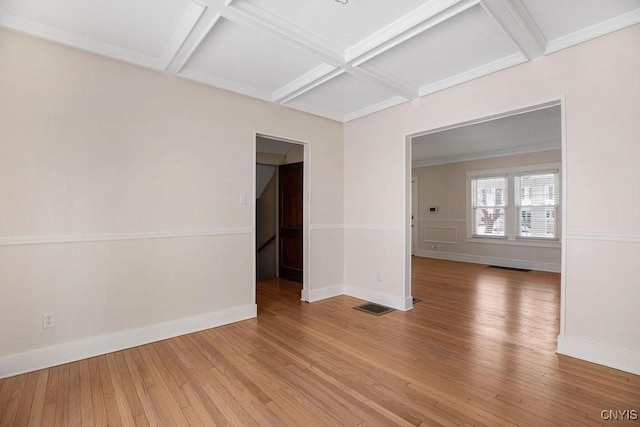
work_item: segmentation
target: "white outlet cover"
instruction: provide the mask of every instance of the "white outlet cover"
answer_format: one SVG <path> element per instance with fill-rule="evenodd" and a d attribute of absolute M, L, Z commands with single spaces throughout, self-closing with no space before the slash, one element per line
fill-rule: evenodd
<path fill-rule="evenodd" d="M 55 314 L 53 313 L 43 313 L 43 328 L 51 328 L 55 326 Z"/>

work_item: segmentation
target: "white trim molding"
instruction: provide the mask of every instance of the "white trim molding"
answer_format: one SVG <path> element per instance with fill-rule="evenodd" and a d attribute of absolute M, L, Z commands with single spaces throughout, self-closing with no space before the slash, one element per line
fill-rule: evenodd
<path fill-rule="evenodd" d="M 331 230 L 344 229 L 344 225 L 342 224 L 314 224 L 316 225 L 311 225 L 310 228 L 312 230 Z"/>
<path fill-rule="evenodd" d="M 548 41 L 545 51 L 545 55 L 570 47 L 630 26 L 640 23 L 640 9 L 636 9 L 627 13 L 610 19 L 583 29 L 552 40 Z"/>
<path fill-rule="evenodd" d="M 0 246 L 31 245 L 68 243 L 111 241 L 136 240 L 167 238 L 197 237 L 208 236 L 248 234 L 253 233 L 253 227 L 246 228 L 228 228 L 197 231 L 156 232 L 126 233 L 101 234 L 89 235 L 75 235 L 71 234 L 67 235 L 49 236 L 10 236 L 0 237 Z"/>
<path fill-rule="evenodd" d="M 597 232 L 568 232 L 565 237 L 570 240 L 585 240 L 608 241 L 625 242 L 640 243 L 640 234 L 636 233 L 619 233 Z"/>
<path fill-rule="evenodd" d="M 252 304 L 227 309 L 137 328 L 94 337 L 90 337 L 80 340 L 2 357 L 0 361 L 0 378 L 4 378 L 96 356 L 142 345 L 186 334 L 200 331 L 256 317 L 257 313 L 257 306 Z"/>
<path fill-rule="evenodd" d="M 585 340 L 564 336 L 561 333 L 558 337 L 556 353 L 584 360 L 590 362 L 631 373 L 636 375 L 640 375 L 640 353 L 630 351 L 614 347 Z"/>
<path fill-rule="evenodd" d="M 362 230 L 385 231 L 404 231 L 404 226 L 384 225 L 379 225 L 357 224 L 346 224 L 342 227 L 347 230 Z"/>
<path fill-rule="evenodd" d="M 413 301 L 412 297 L 404 298 L 383 292 L 376 291 L 359 287 L 344 285 L 344 294 L 356 298 L 393 308 L 402 311 L 407 311 L 413 309 Z"/>
<path fill-rule="evenodd" d="M 333 286 L 325 287 L 313 290 L 307 291 L 303 291 L 303 295 L 302 300 L 311 303 L 330 298 L 338 296 L 344 295 L 344 286 L 340 285 L 335 285 Z"/>
<path fill-rule="evenodd" d="M 478 264 L 493 265 L 504 267 L 513 268 L 560 273 L 561 269 L 561 264 L 557 263 L 544 262 L 540 261 L 534 261 L 496 257 L 491 257 L 432 250 L 417 250 L 415 255 L 422 257 L 439 259 L 453 261 L 474 263 Z"/>

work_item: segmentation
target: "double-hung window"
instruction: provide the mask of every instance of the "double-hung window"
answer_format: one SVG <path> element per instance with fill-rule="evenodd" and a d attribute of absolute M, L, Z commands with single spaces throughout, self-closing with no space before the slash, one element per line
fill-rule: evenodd
<path fill-rule="evenodd" d="M 467 171 L 468 189 L 467 237 L 471 242 L 488 243 L 520 244 L 538 246 L 558 246 L 560 233 L 560 178 L 559 163 L 515 167 L 486 171 Z"/>
<path fill-rule="evenodd" d="M 557 221 L 559 200 L 558 199 L 559 175 L 558 171 L 545 171 L 541 172 L 516 174 L 515 179 L 516 211 L 517 223 L 516 234 L 518 238 L 557 239 L 558 235 Z"/>
<path fill-rule="evenodd" d="M 472 178 L 472 202 L 473 236 L 492 237 L 505 237 L 505 221 L 507 202 L 507 175 L 501 176 Z"/>

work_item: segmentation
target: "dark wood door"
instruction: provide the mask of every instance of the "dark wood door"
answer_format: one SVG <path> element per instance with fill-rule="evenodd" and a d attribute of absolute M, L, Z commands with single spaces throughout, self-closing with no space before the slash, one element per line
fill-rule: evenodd
<path fill-rule="evenodd" d="M 303 162 L 279 166 L 279 231 L 280 241 L 279 272 L 281 278 L 302 283 L 303 271 Z"/>

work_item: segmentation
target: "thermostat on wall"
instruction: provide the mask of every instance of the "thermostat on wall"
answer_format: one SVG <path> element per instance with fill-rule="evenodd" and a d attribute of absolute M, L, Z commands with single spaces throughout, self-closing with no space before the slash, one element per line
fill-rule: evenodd
<path fill-rule="evenodd" d="M 431 213 L 435 213 L 439 212 L 439 208 L 437 207 L 429 207 L 429 212 Z"/>

